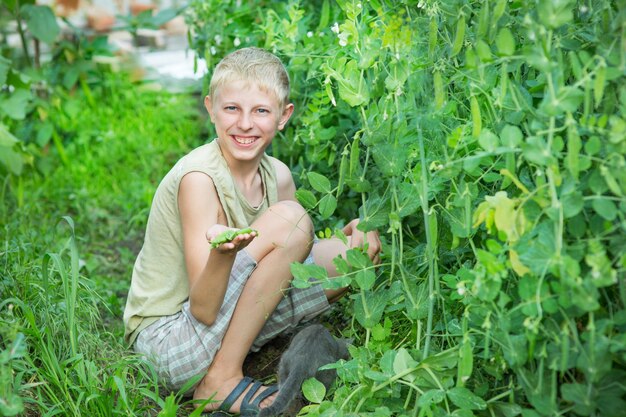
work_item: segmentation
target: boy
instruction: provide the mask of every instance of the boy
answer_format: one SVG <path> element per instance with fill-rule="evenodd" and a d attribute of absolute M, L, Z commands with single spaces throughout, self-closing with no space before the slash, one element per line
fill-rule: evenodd
<path fill-rule="evenodd" d="M 216 67 L 205 103 L 218 138 L 194 150 L 180 160 L 161 182 L 155 194 L 148 221 L 144 245 L 136 261 L 124 316 L 126 340 L 138 351 L 152 358 L 161 377 L 170 389 L 179 389 L 193 376 L 205 372 L 205 377 L 193 388 L 194 399 L 214 399 L 205 409 L 236 413 L 271 405 L 276 387 L 266 387 L 243 376 L 242 366 L 248 352 L 259 348 L 274 336 L 304 320 L 311 320 L 344 294 L 346 289 L 324 291 L 319 285 L 306 289 L 288 289 L 291 280 L 290 263 L 298 261 L 314 262 L 326 268 L 331 276 L 337 276 L 331 260 L 351 247 L 367 245 L 368 254 L 377 264 L 380 245 L 377 233 L 364 234 L 356 229 L 359 220 L 352 220 L 343 230 L 349 238 L 349 248 L 336 238 L 313 243 L 313 225 L 305 210 L 295 201 L 295 186 L 288 166 L 264 153 L 276 133 L 284 128 L 295 107 L 288 102 L 289 80 L 286 70 L 278 58 L 262 49 L 245 47 L 225 57 Z M 210 249 L 211 240 L 226 229 L 249 227 L 259 231 L 239 235 L 232 241 Z"/>

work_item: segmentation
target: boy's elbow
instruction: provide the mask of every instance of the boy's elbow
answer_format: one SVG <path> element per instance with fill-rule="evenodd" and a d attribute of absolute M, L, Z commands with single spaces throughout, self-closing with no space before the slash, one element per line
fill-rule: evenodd
<path fill-rule="evenodd" d="M 196 303 L 190 303 L 190 311 L 194 318 L 200 322 L 208 326 L 212 326 L 215 322 L 217 318 L 217 314 L 210 311 L 206 307 L 197 305 Z"/>

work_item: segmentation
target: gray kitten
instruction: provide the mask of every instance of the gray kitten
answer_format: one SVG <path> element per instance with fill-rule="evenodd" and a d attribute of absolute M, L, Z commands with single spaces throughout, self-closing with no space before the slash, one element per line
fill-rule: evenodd
<path fill-rule="evenodd" d="M 336 378 L 336 373 L 334 369 L 320 371 L 319 368 L 325 365 L 349 358 L 347 346 L 348 341 L 334 338 L 324 326 L 319 324 L 315 324 L 306 327 L 295 335 L 288 348 L 282 355 L 278 369 L 279 389 L 277 397 L 271 406 L 262 409 L 258 412 L 258 417 L 278 416 L 286 412 L 290 415 L 295 415 L 302 406 L 301 384 L 307 379 L 314 377 L 321 382 L 328 390 Z"/>

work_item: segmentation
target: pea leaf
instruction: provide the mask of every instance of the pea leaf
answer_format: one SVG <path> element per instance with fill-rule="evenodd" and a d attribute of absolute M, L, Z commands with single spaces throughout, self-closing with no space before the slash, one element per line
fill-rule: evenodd
<path fill-rule="evenodd" d="M 306 399 L 312 403 L 318 404 L 322 402 L 326 394 L 326 390 L 325 386 L 321 382 L 314 378 L 309 378 L 302 383 L 302 391 Z"/>
<path fill-rule="evenodd" d="M 518 146 L 522 142 L 523 138 L 523 134 L 519 127 L 507 124 L 500 133 L 500 138 L 503 144 L 508 147 L 514 148 Z"/>
<path fill-rule="evenodd" d="M 463 387 L 455 387 L 447 391 L 447 395 L 450 400 L 458 407 L 462 409 L 477 410 L 482 410 L 486 409 L 487 405 L 485 401 L 481 398 L 476 395 L 468 389 Z"/>
<path fill-rule="evenodd" d="M 541 22 L 548 28 L 555 29 L 567 23 L 573 19 L 573 6 L 569 0 L 540 0 L 537 6 L 537 13 Z"/>
<path fill-rule="evenodd" d="M 355 60 L 350 60 L 343 68 L 341 72 L 341 77 L 338 72 L 336 74 L 339 96 L 351 106 L 356 107 L 369 101 L 370 97 L 369 87 L 365 79 L 362 77 Z"/>
<path fill-rule="evenodd" d="M 405 170 L 405 166 L 407 155 L 406 149 L 403 148 L 394 144 L 384 143 L 384 144 L 375 145 L 373 154 L 376 164 L 384 175 L 390 177 L 401 175 Z"/>
<path fill-rule="evenodd" d="M 375 274 L 372 270 L 368 269 L 364 269 L 357 272 L 355 276 L 354 280 L 360 289 L 365 290 L 370 290 L 373 286 L 375 282 L 376 278 Z"/>
<path fill-rule="evenodd" d="M 570 218 L 575 216 L 583 210 L 584 204 L 583 194 L 579 191 L 573 191 L 573 192 L 566 194 L 561 197 L 561 201 L 563 209 L 563 213 L 565 218 Z"/>
<path fill-rule="evenodd" d="M 407 183 L 401 183 L 398 190 L 398 194 L 399 204 L 398 202 L 399 216 L 402 218 L 414 214 L 418 210 L 421 205 L 421 200 L 418 198 L 416 198 L 416 188 L 414 185 Z"/>
<path fill-rule="evenodd" d="M 432 389 L 425 392 L 418 398 L 417 405 L 420 407 L 427 407 L 434 403 L 437 404 L 443 401 L 446 395 L 444 391 L 439 389 Z"/>
<path fill-rule="evenodd" d="M 315 196 L 311 191 L 304 189 L 298 189 L 295 194 L 297 200 L 301 203 L 304 208 L 309 209 L 313 209 L 317 204 L 317 200 Z"/>
<path fill-rule="evenodd" d="M 320 214 L 323 219 L 330 217 L 334 212 L 337 206 L 337 201 L 333 194 L 327 194 L 320 200 L 319 209 Z"/>
<path fill-rule="evenodd" d="M 526 142 L 522 144 L 522 153 L 525 159 L 533 163 L 540 165 L 547 165 L 553 158 L 550 150 L 547 145 L 546 141 L 540 136 L 532 136 L 527 138 Z"/>
<path fill-rule="evenodd" d="M 617 208 L 614 202 L 607 198 L 602 197 L 596 198 L 592 201 L 592 206 L 595 211 L 603 218 L 609 221 L 613 221 L 617 215 Z"/>
<path fill-rule="evenodd" d="M 292 282 L 293 286 L 297 288 L 307 288 L 311 286 L 310 279 L 321 281 L 329 279 L 326 269 L 314 264 L 304 264 L 295 262 L 290 265 L 290 270 L 294 278 Z"/>
<path fill-rule="evenodd" d="M 377 290 L 376 292 L 364 291 L 362 297 L 360 293 L 354 296 L 355 301 L 354 306 L 354 315 L 358 322 L 365 328 L 372 328 L 379 323 L 381 319 L 388 302 L 386 291 Z"/>
<path fill-rule="evenodd" d="M 319 192 L 324 193 L 331 193 L 331 184 L 329 180 L 324 175 L 314 172 L 308 172 L 307 177 L 312 188 Z"/>
<path fill-rule="evenodd" d="M 410 354 L 405 348 L 398 349 L 398 351 L 396 356 L 394 360 L 393 368 L 396 375 L 404 373 L 409 370 L 416 367 L 418 363 Z M 415 381 L 415 375 L 412 373 L 408 373 L 401 378 L 410 382 Z"/>
<path fill-rule="evenodd" d="M 480 134 L 478 138 L 478 142 L 483 149 L 488 152 L 494 152 L 499 145 L 500 139 L 494 133 L 487 129 L 482 129 Z"/>

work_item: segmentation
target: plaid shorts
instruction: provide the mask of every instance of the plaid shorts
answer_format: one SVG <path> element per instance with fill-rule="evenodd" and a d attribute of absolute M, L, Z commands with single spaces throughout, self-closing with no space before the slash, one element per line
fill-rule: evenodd
<path fill-rule="evenodd" d="M 256 262 L 245 249 L 238 253 L 233 266 L 224 300 L 215 322 L 210 326 L 200 322 L 191 314 L 189 301 L 184 303 L 181 311 L 173 315 L 162 317 L 139 333 L 134 346 L 136 352 L 144 354 L 155 366 L 160 379 L 165 387 L 174 391 L 178 390 L 193 377 L 206 372 L 220 346 L 232 316 L 239 297 L 248 278 L 256 266 Z M 330 307 L 324 291 L 320 284 L 305 289 L 291 288 L 268 319 L 251 347 L 251 351 L 257 351 L 266 343 L 279 334 L 294 327 L 299 323 L 313 319 Z M 313 263 L 313 258 L 311 253 L 304 263 Z"/>

